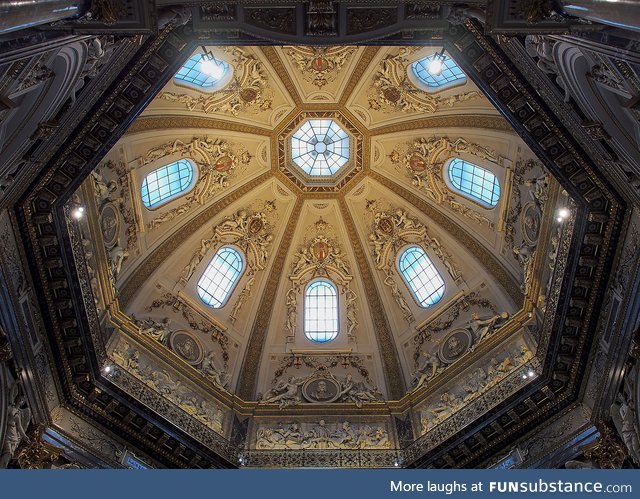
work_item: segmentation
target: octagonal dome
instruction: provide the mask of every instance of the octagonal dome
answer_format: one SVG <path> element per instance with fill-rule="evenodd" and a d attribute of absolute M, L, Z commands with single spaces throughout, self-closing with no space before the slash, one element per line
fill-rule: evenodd
<path fill-rule="evenodd" d="M 296 131 L 291 138 L 291 150 L 293 163 L 299 167 L 307 174 L 313 176 L 331 176 L 337 173 L 349 160 L 349 137 L 335 120 L 321 119 L 313 119 L 304 122 Z"/>

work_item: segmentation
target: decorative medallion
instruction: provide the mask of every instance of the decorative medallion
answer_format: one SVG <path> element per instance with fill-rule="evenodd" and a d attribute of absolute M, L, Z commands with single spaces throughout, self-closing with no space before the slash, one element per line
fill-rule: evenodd
<path fill-rule="evenodd" d="M 532 202 L 530 202 L 523 208 L 521 217 L 522 231 L 523 237 L 528 246 L 534 246 L 537 244 L 541 222 L 541 214 L 540 210 L 536 204 Z"/>
<path fill-rule="evenodd" d="M 177 330 L 171 335 L 170 344 L 172 350 L 189 364 L 194 366 L 198 365 L 202 362 L 204 355 L 204 349 L 202 344 L 199 339 L 189 332 L 184 330 Z"/>
<path fill-rule="evenodd" d="M 120 218 L 117 210 L 113 203 L 109 202 L 104 204 L 100 210 L 100 222 L 105 246 L 110 249 L 116 244 L 120 230 Z"/>
<path fill-rule="evenodd" d="M 345 64 L 357 50 L 357 47 L 350 46 L 344 47 L 319 47 L 289 46 L 285 48 L 286 54 L 290 57 L 295 66 L 304 79 L 315 86 L 320 88 L 336 80 L 341 70 Z"/>
<path fill-rule="evenodd" d="M 340 386 L 335 380 L 325 377 L 314 377 L 305 382 L 302 387 L 302 393 L 305 399 L 313 403 L 330 403 L 336 400 L 340 395 Z"/>
<path fill-rule="evenodd" d="M 442 361 L 448 364 L 455 362 L 457 360 L 469 350 L 473 341 L 471 334 L 467 329 L 460 329 L 452 332 L 446 336 L 440 347 L 438 354 Z"/>

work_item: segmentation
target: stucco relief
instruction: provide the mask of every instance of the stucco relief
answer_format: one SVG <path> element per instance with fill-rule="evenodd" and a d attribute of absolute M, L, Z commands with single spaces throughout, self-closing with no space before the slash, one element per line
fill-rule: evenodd
<path fill-rule="evenodd" d="M 399 111 L 405 113 L 415 112 L 422 113 L 433 113 L 444 107 L 452 107 L 461 102 L 482 97 L 481 93 L 475 90 L 446 96 L 441 96 L 428 93 L 414 85 L 407 77 L 407 68 L 409 64 L 408 56 L 417 51 L 420 47 L 402 47 L 394 54 L 389 54 L 380 62 L 380 66 L 374 77 L 373 84 L 369 91 L 369 108 L 386 112 Z"/>
<path fill-rule="evenodd" d="M 318 423 L 304 422 L 300 423 L 261 425 L 256 432 L 256 449 L 388 449 L 392 447 L 385 423 L 352 423 L 346 420 L 342 422 L 326 422 L 322 418 Z"/>
<path fill-rule="evenodd" d="M 401 277 L 395 269 L 395 260 L 399 250 L 407 244 L 420 244 L 426 249 L 430 249 L 438 258 L 454 281 L 459 283 L 463 277 L 461 272 L 451 256 L 443 247 L 438 239 L 429 235 L 426 226 L 410 216 L 402 209 L 392 209 L 379 212 L 376 201 L 367 201 L 367 211 L 372 214 L 373 218 L 369 236 L 369 242 L 372 249 L 375 264 L 375 268 L 385 274 L 384 282 L 390 289 L 395 302 L 401 310 L 406 322 L 413 322 L 415 318 L 402 292 L 399 288 L 397 282 Z"/>
<path fill-rule="evenodd" d="M 182 93 L 176 92 L 162 92 L 157 98 L 183 105 L 189 111 L 197 110 L 208 114 L 219 113 L 237 116 L 243 113 L 250 113 L 255 114 L 271 110 L 273 101 L 273 91 L 269 84 L 266 72 L 261 62 L 253 55 L 238 47 L 230 47 L 225 49 L 225 55 L 231 58 L 230 64 L 233 68 L 233 74 L 231 82 L 222 89 L 209 93 L 190 91 Z"/>
<path fill-rule="evenodd" d="M 250 164 L 253 157 L 242 145 L 234 145 L 223 139 L 207 136 L 193 137 L 188 143 L 178 139 L 150 149 L 139 159 L 141 166 L 154 162 L 167 157 L 191 158 L 197 167 L 197 181 L 193 189 L 186 196 L 186 201 L 175 207 L 151 219 L 147 224 L 148 229 L 154 229 L 167 222 L 189 211 L 194 207 L 205 203 L 218 193 L 228 188 L 231 181 L 242 168 Z"/>

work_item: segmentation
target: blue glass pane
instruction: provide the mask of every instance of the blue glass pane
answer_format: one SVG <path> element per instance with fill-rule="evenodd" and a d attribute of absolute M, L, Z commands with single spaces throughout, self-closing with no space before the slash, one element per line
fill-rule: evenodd
<path fill-rule="evenodd" d="M 157 169 L 148 174 L 143 181 L 141 189 L 141 193 L 143 204 L 148 208 L 154 207 L 172 198 L 186 190 L 189 186 L 193 178 L 193 168 L 190 162 L 186 160 L 180 160 Z"/>
<path fill-rule="evenodd" d="M 243 269 L 243 261 L 239 253 L 234 248 L 228 247 L 222 247 L 216 253 L 197 284 L 197 290 L 200 297 L 205 303 L 213 308 L 221 308 L 224 304 L 231 293 L 240 276 Z"/>
<path fill-rule="evenodd" d="M 196 54 L 191 57 L 186 62 L 175 75 L 176 80 L 182 81 L 205 88 L 212 87 L 224 77 L 230 68 L 229 64 L 218 59 L 213 60 L 205 58 L 204 54 Z M 215 72 L 210 72 L 202 71 L 202 62 L 208 60 L 214 67 Z"/>
<path fill-rule="evenodd" d="M 440 75 L 432 75 L 428 70 L 429 65 L 437 54 L 426 57 L 415 62 L 411 65 L 411 69 L 420 81 L 429 87 L 436 88 L 443 86 L 466 81 L 466 76 L 456 63 L 448 56 L 445 58 Z"/>
<path fill-rule="evenodd" d="M 433 264 L 426 254 L 423 249 L 417 246 L 413 246 L 406 249 L 401 255 L 399 261 L 399 270 L 413 294 L 417 302 L 421 307 L 425 308 L 435 304 L 442 298 L 445 288 L 445 283 Z"/>
<path fill-rule="evenodd" d="M 292 161 L 308 174 L 314 176 L 327 176 L 335 174 L 340 168 L 346 164 L 349 158 L 349 139 L 347 134 L 334 120 L 320 119 L 306 121 L 294 134 L 291 139 Z"/>
<path fill-rule="evenodd" d="M 492 172 L 466 161 L 456 158 L 450 162 L 448 169 L 449 175 L 449 179 L 454 187 L 460 192 L 465 195 L 486 204 L 491 207 L 497 206 L 500 196 L 500 187 L 497 178 Z"/>
<path fill-rule="evenodd" d="M 338 334 L 338 308 L 337 291 L 333 283 L 327 280 L 320 280 L 314 282 L 308 286 L 305 293 L 304 316 L 304 332 L 306 337 L 312 341 L 321 342 L 325 342 L 330 341 L 336 338 Z"/>

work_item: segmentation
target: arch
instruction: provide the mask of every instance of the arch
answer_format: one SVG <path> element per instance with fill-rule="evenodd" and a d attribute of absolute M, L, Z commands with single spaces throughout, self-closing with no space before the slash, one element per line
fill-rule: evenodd
<path fill-rule="evenodd" d="M 218 90 L 224 86 L 230 81 L 233 71 L 230 65 L 226 62 L 220 59 L 216 58 L 212 60 L 207 58 L 203 53 L 196 53 L 190 57 L 174 76 L 177 83 L 189 86 L 198 90 L 210 92 Z M 211 65 L 215 73 L 211 71 L 207 72 L 202 70 L 202 63 Z"/>
<path fill-rule="evenodd" d="M 333 282 L 327 279 L 318 279 L 311 282 L 305 289 L 304 304 L 304 333 L 307 338 L 315 342 L 327 342 L 336 338 L 339 331 L 338 302 L 338 296 L 337 289 Z"/>
<path fill-rule="evenodd" d="M 239 251 L 230 246 L 223 246 L 216 253 L 198 281 L 197 286 L 198 294 L 204 303 L 213 308 L 222 308 L 226 303 L 229 297 L 233 291 L 241 275 L 244 268 L 244 261 Z"/>
<path fill-rule="evenodd" d="M 437 303 L 443 297 L 445 289 L 445 282 L 424 250 L 418 246 L 408 246 L 400 255 L 398 261 L 398 269 L 410 290 L 417 304 L 423 308 L 427 308 Z"/>
<path fill-rule="evenodd" d="M 429 65 L 438 54 L 434 53 L 412 63 L 407 70 L 410 77 L 414 76 L 422 89 L 428 92 L 435 92 L 466 83 L 467 79 L 463 71 L 450 56 L 445 57 L 440 74 L 436 75 L 429 72 Z"/>
<path fill-rule="evenodd" d="M 492 208 L 496 206 L 500 198 L 500 186 L 497 178 L 495 174 L 488 170 L 479 166 L 459 158 L 454 158 L 448 163 L 447 170 L 447 177 L 452 187 L 463 196 L 478 202 L 487 208 Z"/>
<path fill-rule="evenodd" d="M 184 158 L 156 169 L 147 174 L 142 182 L 141 195 L 144 206 L 150 209 L 156 208 L 189 191 L 193 187 L 194 171 L 192 162 Z"/>

